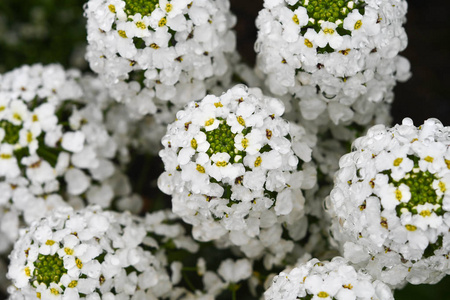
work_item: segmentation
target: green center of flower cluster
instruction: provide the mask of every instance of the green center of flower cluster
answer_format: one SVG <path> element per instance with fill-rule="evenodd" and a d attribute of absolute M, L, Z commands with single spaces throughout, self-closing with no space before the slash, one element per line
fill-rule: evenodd
<path fill-rule="evenodd" d="M 417 206 L 426 204 L 439 205 L 439 208 L 432 210 L 438 215 L 443 215 L 442 204 L 443 197 L 438 197 L 436 190 L 433 186 L 433 184 L 438 178 L 433 174 L 428 171 L 423 172 L 419 170 L 418 162 L 419 158 L 412 156 L 410 158 L 415 161 L 413 170 L 405 175 L 405 177 L 398 181 L 394 181 L 391 177 L 389 182 L 398 188 L 402 184 L 407 185 L 412 196 L 408 202 L 402 202 L 396 207 L 397 215 L 400 216 L 405 210 L 405 209 L 415 215 L 420 214 L 425 217 L 431 215 L 432 212 L 427 210 L 419 212 L 417 210 Z M 403 196 L 400 190 L 396 189 L 396 197 L 400 202 Z M 444 192 L 446 188 L 444 184 L 440 182 L 437 187 Z"/>
<path fill-rule="evenodd" d="M 140 13 L 142 17 L 143 16 L 149 15 L 152 13 L 159 3 L 159 0 L 125 0 L 126 5 L 125 6 L 125 12 L 126 12 L 128 16 L 132 16 L 138 13 Z"/>
<path fill-rule="evenodd" d="M 38 258 L 34 264 L 35 267 L 34 274 L 36 280 L 39 284 L 44 283 L 47 287 L 53 282 L 58 284 L 62 275 L 67 273 L 67 271 L 64 267 L 63 261 L 57 253 L 53 255 L 39 255 Z"/>
<path fill-rule="evenodd" d="M 210 148 L 206 152 L 210 157 L 214 154 L 221 153 L 228 153 L 230 156 L 230 161 L 235 162 L 236 155 L 242 155 L 241 151 L 237 150 L 234 145 L 234 139 L 236 135 L 231 130 L 231 128 L 225 121 L 221 120 L 219 127 L 211 131 L 205 132 L 207 139 L 208 143 L 210 144 Z"/>
<path fill-rule="evenodd" d="M 6 143 L 14 145 L 15 144 L 19 141 L 19 132 L 21 128 L 21 126 L 17 126 L 5 120 L 1 120 L 3 121 L 0 121 L 0 128 L 3 128 L 5 132 L 5 135 L 2 142 L 6 142 Z"/>
<path fill-rule="evenodd" d="M 338 0 L 301 0 L 296 4 L 289 7 L 294 11 L 294 10 L 301 6 L 306 8 L 308 15 L 310 19 L 310 25 L 320 25 L 321 22 L 325 21 L 332 22 L 337 24 L 341 24 L 348 14 L 354 9 L 361 9 L 364 5 L 364 1 Z"/>

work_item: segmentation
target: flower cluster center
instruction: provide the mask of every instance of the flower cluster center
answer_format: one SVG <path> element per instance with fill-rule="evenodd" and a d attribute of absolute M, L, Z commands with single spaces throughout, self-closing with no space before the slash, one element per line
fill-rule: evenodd
<path fill-rule="evenodd" d="M 0 121 L 0 128 L 4 129 L 5 133 L 5 135 L 3 139 L 3 142 L 14 145 L 15 144 L 19 141 L 19 132 L 21 128 L 21 126 L 17 126 L 5 120 L 1 120 L 3 121 Z"/>
<path fill-rule="evenodd" d="M 300 5 L 306 8 L 310 18 L 314 19 L 315 22 L 312 23 L 316 24 L 322 21 L 335 22 L 339 20 L 343 21 L 349 12 L 351 12 L 356 6 L 353 1 L 347 0 L 312 0 L 314 1 L 306 0 L 302 0 Z"/>
<path fill-rule="evenodd" d="M 159 0 L 125 0 L 125 11 L 128 16 L 132 16 L 138 13 L 140 13 L 142 17 L 143 16 L 150 15 L 158 5 L 159 4 Z"/>
<path fill-rule="evenodd" d="M 228 153 L 230 156 L 230 161 L 234 161 L 234 157 L 240 152 L 235 148 L 234 143 L 235 134 L 231 130 L 231 128 L 225 121 L 221 120 L 219 127 L 211 131 L 205 132 L 207 139 L 208 143 L 210 144 L 210 148 L 206 152 L 210 157 L 214 154 L 221 153 Z"/>
<path fill-rule="evenodd" d="M 37 260 L 33 263 L 35 267 L 34 274 L 35 279 L 39 284 L 44 283 L 47 287 L 53 282 L 58 284 L 60 280 L 62 275 L 67 273 L 67 269 L 64 268 L 64 264 L 62 260 L 57 253 L 53 255 L 39 255 Z"/>
<path fill-rule="evenodd" d="M 439 205 L 438 209 L 432 210 L 438 215 L 444 214 L 441 208 L 443 196 L 439 198 L 433 185 L 434 180 L 438 180 L 436 176 L 428 171 L 425 172 L 419 171 L 415 168 L 402 179 L 398 181 L 391 181 L 397 187 L 404 183 L 409 188 L 411 195 L 411 199 L 407 202 L 401 202 L 397 207 L 397 215 L 400 216 L 405 209 L 406 209 L 413 214 L 418 214 L 417 206 L 426 204 Z M 402 198 L 401 192 L 397 189 L 396 195 L 397 199 Z M 431 211 L 423 211 L 419 214 L 431 214 Z"/>

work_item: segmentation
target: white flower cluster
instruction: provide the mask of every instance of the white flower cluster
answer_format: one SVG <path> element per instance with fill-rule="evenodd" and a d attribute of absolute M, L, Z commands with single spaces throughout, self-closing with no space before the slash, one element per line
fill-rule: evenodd
<path fill-rule="evenodd" d="M 8 275 L 14 284 L 8 289 L 11 294 L 10 299 L 33 299 L 38 298 L 43 300 L 70 299 L 153 299 L 170 296 L 172 286 L 171 277 L 166 269 L 167 259 L 163 249 L 159 249 L 159 245 L 154 236 L 161 236 L 164 242 L 172 238 L 176 246 L 180 241 L 180 248 L 188 248 L 194 252 L 198 250 L 197 244 L 188 238 L 178 241 L 176 237 L 183 236 L 184 230 L 180 224 L 172 225 L 162 223 L 166 216 L 163 212 L 156 215 L 149 215 L 145 220 L 127 213 L 117 213 L 104 211 L 94 206 L 75 212 L 70 208 L 59 208 L 46 218 L 34 223 L 18 240 L 10 257 L 11 261 Z"/>
<path fill-rule="evenodd" d="M 407 6 L 405 0 L 351 0 L 265 0 L 263 9 L 257 18 L 258 38 L 255 47 L 258 57 L 257 66 L 267 75 L 266 84 L 272 92 L 278 95 L 289 93 L 295 97 L 304 118 L 309 121 L 320 119 L 330 120 L 335 124 L 355 121 L 362 125 L 371 121 L 377 102 L 391 102 L 393 98 L 392 90 L 397 80 L 406 80 L 409 76 L 409 62 L 397 54 L 407 46 L 407 38 L 403 27 Z"/>
<path fill-rule="evenodd" d="M 235 35 L 230 29 L 235 24 L 235 17 L 229 12 L 229 0 L 216 1 L 212 0 L 149 0 L 89 0 L 85 7 L 85 16 L 87 17 L 88 45 L 86 57 L 93 71 L 97 72 L 107 84 L 113 97 L 118 100 L 129 104 L 129 108 L 140 114 L 156 114 L 157 105 L 167 105 L 168 100 L 180 108 L 189 101 L 198 100 L 205 96 L 207 90 L 214 82 L 214 78 L 225 74 L 229 67 L 227 54 L 235 51 Z"/>
<path fill-rule="evenodd" d="M 121 142 L 117 134 L 108 132 L 103 117 L 104 106 L 97 97 L 90 98 L 95 81 L 91 79 L 84 81 L 76 71 L 65 71 L 60 65 L 34 66 L 25 66 L 3 75 L 0 79 L 0 246 L 0 252 L 6 251 L 11 243 L 18 238 L 18 228 L 44 216 L 46 212 L 58 206 L 71 205 L 79 208 L 88 203 L 109 207 L 114 200 L 117 208 L 139 211 L 142 204 L 139 196 L 131 194 L 131 187 L 127 178 L 113 160 L 124 156 L 118 150 L 126 148 L 126 144 L 116 145 Z"/>
<path fill-rule="evenodd" d="M 340 169 L 335 178 L 335 185 L 327 204 L 334 223 L 332 229 L 334 237 L 341 245 L 345 257 L 365 268 L 376 277 L 393 286 L 401 286 L 407 281 L 415 284 L 426 283 L 436 283 L 446 274 L 450 273 L 449 263 L 450 243 L 450 127 L 444 127 L 437 119 L 430 119 L 418 127 L 414 126 L 411 119 L 405 118 L 401 124 L 391 128 L 386 128 L 382 125 L 372 127 L 365 136 L 356 140 L 353 145 L 354 151 L 342 157 L 340 161 Z"/>
<path fill-rule="evenodd" d="M 361 300 L 365 299 L 382 300 L 392 300 L 394 299 L 391 289 L 381 281 L 372 279 L 371 276 L 360 271 L 356 271 L 346 260 L 340 257 L 336 257 L 329 261 L 321 262 L 317 259 L 312 259 L 299 265 L 288 272 L 282 272 L 274 278 L 271 286 L 264 294 L 266 300 L 304 300 L 308 299 L 317 300 L 323 299 L 330 300 L 334 299 L 339 300 Z"/>
<path fill-rule="evenodd" d="M 284 107 L 281 101 L 263 95 L 259 89 L 250 89 L 243 85 L 237 85 L 219 97 L 208 95 L 202 101 L 189 103 L 184 110 L 178 112 L 176 121 L 168 127 L 167 135 L 161 140 L 166 149 L 159 151 L 166 170 L 159 178 L 158 185 L 163 192 L 172 195 L 173 211 L 182 217 L 184 221 L 194 226 L 193 233 L 195 238 L 204 241 L 219 239 L 228 233 L 232 243 L 239 246 L 250 257 L 259 256 L 265 247 L 284 247 L 280 241 L 283 230 L 281 224 L 285 224 L 293 236 L 300 239 L 306 230 L 306 223 L 298 221 L 304 216 L 304 200 L 302 189 L 312 188 L 316 181 L 314 168 L 304 162 L 311 160 L 311 149 L 301 140 L 296 139 L 291 129 L 295 126 L 280 118 L 284 111 Z M 292 243 L 284 241 L 292 248 Z"/>

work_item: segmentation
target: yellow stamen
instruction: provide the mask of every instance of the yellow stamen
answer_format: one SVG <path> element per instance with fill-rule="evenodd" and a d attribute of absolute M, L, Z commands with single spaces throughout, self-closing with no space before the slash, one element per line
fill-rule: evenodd
<path fill-rule="evenodd" d="M 430 163 L 431 163 L 435 160 L 433 159 L 435 158 L 428 156 L 424 158 L 424 160 Z"/>
<path fill-rule="evenodd" d="M 200 166 L 202 165 L 197 164 L 196 170 L 201 173 L 205 173 L 205 171 L 204 167 Z"/>
<path fill-rule="evenodd" d="M 325 34 L 334 34 L 335 30 L 331 28 L 324 28 L 323 31 Z"/>
<path fill-rule="evenodd" d="M 75 261 L 77 266 L 80 270 L 83 266 L 83 265 L 82 261 L 78 258 L 77 257 Z"/>
<path fill-rule="evenodd" d="M 136 23 L 136 27 L 137 27 L 141 29 L 146 29 L 146 27 L 145 23 L 139 21 L 137 22 Z"/>
<path fill-rule="evenodd" d="M 446 187 L 445 182 L 444 184 L 441 180 L 438 184 L 439 189 L 440 187 L 441 192 L 445 193 L 444 192 L 446 191 Z"/>
<path fill-rule="evenodd" d="M 122 30 L 118 30 L 119 37 L 120 36 L 123 38 L 127 38 L 126 32 Z"/>
<path fill-rule="evenodd" d="M 216 161 L 216 166 L 221 167 L 225 167 L 228 163 L 225 161 L 218 161 L 217 163 Z"/>
<path fill-rule="evenodd" d="M 76 287 L 78 282 L 76 280 L 74 280 L 72 281 L 68 284 L 69 289 L 70 288 L 72 288 Z"/>
<path fill-rule="evenodd" d="M 431 215 L 431 212 L 428 210 L 423 210 L 425 211 L 421 211 L 420 214 L 422 217 L 426 217 Z"/>
<path fill-rule="evenodd" d="M 396 199 L 399 201 L 401 201 L 402 197 L 402 194 L 400 190 L 398 189 L 396 189 L 395 194 Z"/>
<path fill-rule="evenodd" d="M 305 38 L 305 42 L 304 40 L 305 45 L 309 48 L 312 48 L 313 46 L 312 42 L 308 39 Z"/>
<path fill-rule="evenodd" d="M 116 13 L 116 10 L 114 5 L 110 4 L 108 7 L 109 9 L 112 13 Z"/>
<path fill-rule="evenodd" d="M 67 247 L 65 247 L 64 250 L 67 255 L 73 255 L 74 254 L 74 250 Z"/>
<path fill-rule="evenodd" d="M 354 28 L 356 30 L 360 29 L 362 25 L 362 21 L 360 20 L 359 20 L 355 23 Z"/>
<path fill-rule="evenodd" d="M 209 126 L 213 124 L 214 122 L 214 118 L 212 118 L 210 119 L 205 122 L 205 126 Z"/>
<path fill-rule="evenodd" d="M 320 292 L 316 295 L 320 298 L 325 298 L 329 297 L 329 294 L 326 292 L 322 291 Z"/>
<path fill-rule="evenodd" d="M 255 167 L 259 167 L 261 165 L 262 161 L 261 157 L 259 156 L 258 156 L 255 161 L 254 165 Z"/>
<path fill-rule="evenodd" d="M 397 167 L 398 166 L 402 163 L 403 159 L 404 158 L 396 158 L 393 163 L 393 165 Z"/>
<path fill-rule="evenodd" d="M 164 16 L 163 19 L 162 17 L 158 23 L 158 26 L 161 27 L 165 26 L 167 24 L 167 20 Z"/>
<path fill-rule="evenodd" d="M 55 244 L 55 241 L 51 240 L 47 240 L 45 244 L 51 246 Z"/>
<path fill-rule="evenodd" d="M 247 148 L 249 144 L 248 139 L 244 138 L 241 143 L 244 149 L 246 149 Z"/>
<path fill-rule="evenodd" d="M 407 230 L 412 232 L 416 230 L 418 228 L 415 226 L 410 224 L 406 224 L 408 225 L 405 225 L 405 227 Z"/>
<path fill-rule="evenodd" d="M 245 126 L 245 120 L 241 117 L 243 116 L 238 116 L 237 119 L 238 123 L 243 126 Z"/>
<path fill-rule="evenodd" d="M 193 149 L 197 149 L 198 145 L 196 140 L 194 139 L 192 139 L 191 142 L 191 146 Z"/>
<path fill-rule="evenodd" d="M 292 20 L 293 20 L 295 24 L 299 25 L 299 20 L 297 15 L 295 13 L 293 17 L 292 16 Z"/>
<path fill-rule="evenodd" d="M 216 108 L 219 107 L 223 107 L 222 103 L 220 102 L 216 102 L 218 103 L 214 103 L 214 105 Z"/>

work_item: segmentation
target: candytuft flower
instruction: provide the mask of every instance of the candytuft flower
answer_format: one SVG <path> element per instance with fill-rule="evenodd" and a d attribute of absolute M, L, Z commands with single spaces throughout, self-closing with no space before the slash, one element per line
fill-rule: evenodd
<path fill-rule="evenodd" d="M 406 281 L 414 283 L 434 283 L 444 276 L 450 249 L 445 241 L 449 234 L 447 217 L 449 208 L 448 188 L 450 176 L 448 165 L 449 128 L 443 126 L 437 119 L 429 119 L 419 127 L 415 127 L 410 119 L 404 119 L 402 124 L 389 129 L 379 125 L 371 128 L 365 136 L 356 140 L 353 145 L 353 151 L 340 159 L 340 169 L 336 176 L 335 185 L 329 199 L 329 212 L 333 218 L 333 236 L 340 244 L 347 258 L 362 265 L 367 264 L 366 268 L 382 280 L 393 286 L 400 286 Z M 386 263 L 396 268 L 384 268 Z"/>

